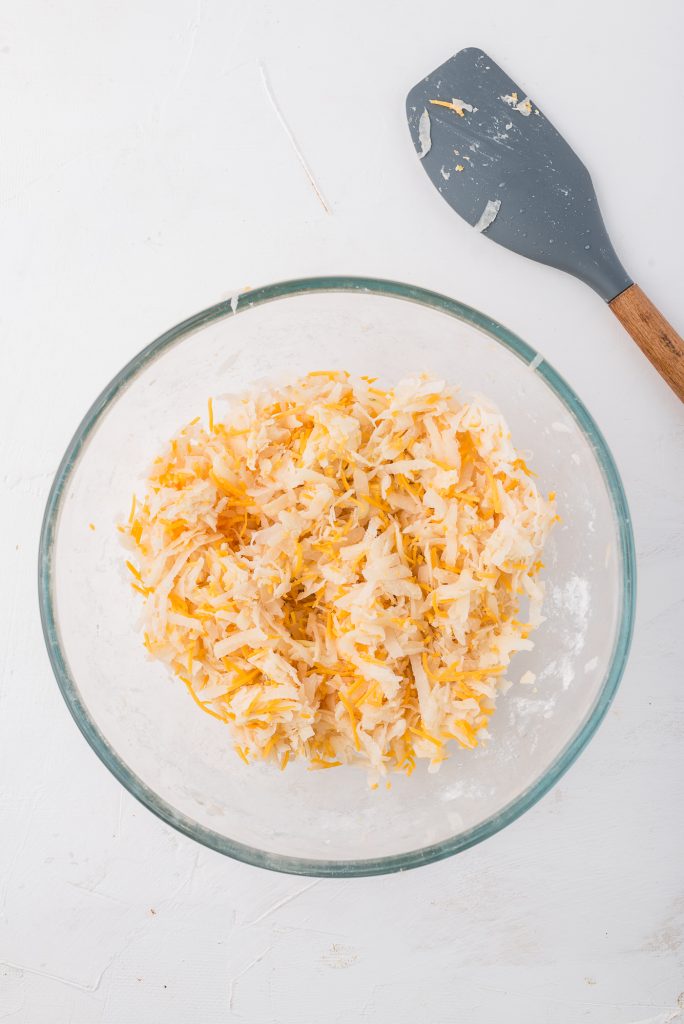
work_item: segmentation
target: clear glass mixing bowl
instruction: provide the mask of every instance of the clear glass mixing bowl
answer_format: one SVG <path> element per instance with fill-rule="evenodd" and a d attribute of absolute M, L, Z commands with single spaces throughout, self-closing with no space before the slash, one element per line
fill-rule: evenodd
<path fill-rule="evenodd" d="M 46 642 L 59 686 L 79 728 L 100 758 L 127 789 L 159 817 L 192 838 L 234 858 L 272 869 L 310 875 L 351 876 L 402 870 L 453 854 L 495 833 L 530 807 L 558 780 L 592 736 L 614 696 L 627 657 L 634 612 L 634 549 L 628 509 L 614 461 L 595 423 L 574 393 L 528 345 L 490 318 L 447 297 L 398 283 L 356 278 L 326 278 L 288 282 L 257 289 L 195 315 L 150 344 L 118 374 L 90 408 L 63 458 L 48 501 L 41 539 L 39 574 L 40 603 Z M 547 620 L 535 635 L 536 649 L 513 659 L 513 680 L 529 669 L 537 675 L 535 687 L 516 685 L 501 700 L 490 727 L 492 741 L 473 752 L 454 749 L 438 774 L 429 775 L 421 764 L 411 778 L 394 777 L 391 790 L 370 791 L 361 768 L 313 772 L 296 763 L 282 773 L 268 766 L 245 766 L 234 753 L 225 726 L 198 711 L 183 687 L 144 652 L 138 627 L 139 607 L 126 575 L 116 523 L 126 518 L 132 492 L 142 484 L 147 466 L 165 440 L 194 416 L 205 412 L 208 395 L 241 391 L 259 379 L 339 367 L 390 382 L 423 370 L 493 398 L 507 418 L 517 447 L 528 450 L 542 488 L 556 490 L 562 519 L 546 550 Z"/>

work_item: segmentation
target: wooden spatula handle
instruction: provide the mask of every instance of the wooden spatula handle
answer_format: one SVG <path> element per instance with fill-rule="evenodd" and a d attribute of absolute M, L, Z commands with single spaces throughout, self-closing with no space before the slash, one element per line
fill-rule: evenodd
<path fill-rule="evenodd" d="M 633 284 L 608 303 L 613 312 L 653 365 L 679 398 L 684 402 L 684 341 L 637 285 Z"/>

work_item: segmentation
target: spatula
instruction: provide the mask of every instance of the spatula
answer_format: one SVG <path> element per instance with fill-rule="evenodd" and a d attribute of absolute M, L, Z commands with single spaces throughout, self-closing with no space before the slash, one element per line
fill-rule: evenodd
<path fill-rule="evenodd" d="M 572 274 L 593 288 L 610 308 L 671 388 L 684 402 L 684 342 L 621 265 L 608 237 L 588 170 L 535 103 L 482 50 L 467 47 L 415 85 L 406 98 L 408 122 L 416 150 L 431 181 L 453 209 L 471 225 L 496 242 L 517 253 Z"/>

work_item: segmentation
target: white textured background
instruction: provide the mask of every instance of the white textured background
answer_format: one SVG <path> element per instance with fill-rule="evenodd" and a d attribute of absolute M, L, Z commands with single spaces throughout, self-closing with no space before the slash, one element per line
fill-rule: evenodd
<path fill-rule="evenodd" d="M 523 261 L 470 232 L 433 192 L 415 158 L 404 122 L 403 96 L 414 82 L 463 45 L 481 45 L 527 88 L 589 163 L 613 239 L 629 270 L 680 329 L 684 326 L 681 238 L 684 229 L 681 42 L 684 20 L 678 0 L 608 3 L 347 0 L 343 3 L 215 0 L 2 0 L 0 18 L 0 1021 L 16 1024 L 210 1024 L 232 1020 L 260 1024 L 342 1024 L 356 1020 L 391 1024 L 625 1024 L 676 1020 L 684 1003 L 684 420 L 681 408 L 592 292 L 558 273 Z M 131 355 L 171 324 L 245 286 L 301 275 L 337 272 L 393 277 L 447 292 L 492 314 L 541 350 L 588 403 L 615 453 L 633 511 L 640 569 L 638 621 L 631 660 L 613 709 L 588 750 L 556 789 L 509 830 L 452 860 L 399 877 L 317 882 L 272 875 L 220 858 L 170 831 L 122 791 L 81 739 L 58 693 L 43 649 L 35 593 L 36 545 L 44 499 L 62 451 L 92 397 Z M 276 97 L 332 209 L 320 206 L 263 92 L 257 64 L 263 61 Z"/>

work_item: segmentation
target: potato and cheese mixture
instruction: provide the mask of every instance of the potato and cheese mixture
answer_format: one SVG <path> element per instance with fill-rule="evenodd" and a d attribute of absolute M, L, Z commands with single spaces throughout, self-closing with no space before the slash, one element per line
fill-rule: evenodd
<path fill-rule="evenodd" d="M 457 389 L 423 374 L 386 389 L 367 376 L 357 379 L 342 371 L 323 371 L 284 384 L 209 403 L 207 425 L 196 419 L 178 433 L 155 462 L 144 494 L 135 498 L 126 531 L 136 552 L 128 563 L 133 585 L 144 597 L 145 644 L 150 654 L 168 664 L 200 708 L 225 724 L 237 752 L 245 762 L 306 760 L 313 770 L 360 762 L 368 768 L 373 786 L 390 771 L 411 773 L 420 758 L 435 772 L 453 744 L 472 749 L 484 738 L 514 652 L 531 648 L 530 632 L 542 621 L 541 551 L 555 515 L 554 495 L 542 497 L 499 412 L 483 400 L 463 400 Z"/>

